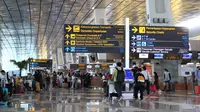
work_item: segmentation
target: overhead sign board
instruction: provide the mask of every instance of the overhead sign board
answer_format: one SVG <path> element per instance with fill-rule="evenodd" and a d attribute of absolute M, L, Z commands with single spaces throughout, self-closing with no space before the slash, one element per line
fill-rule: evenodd
<path fill-rule="evenodd" d="M 30 69 L 42 67 L 42 68 L 46 67 L 47 68 L 51 68 L 52 66 L 52 60 L 48 59 L 31 59 L 29 65 Z"/>
<path fill-rule="evenodd" d="M 184 27 L 171 27 L 153 26 L 130 26 L 130 49 L 131 53 L 187 53 L 188 51 L 189 45 L 189 41 L 188 37 L 189 37 L 188 33 L 189 33 L 188 29 Z"/>
<path fill-rule="evenodd" d="M 65 24 L 64 27 L 64 44 L 65 46 L 64 51 L 67 53 L 123 53 L 124 51 L 124 39 L 125 41 L 124 32 L 124 26 L 108 25 L 77 25 Z"/>

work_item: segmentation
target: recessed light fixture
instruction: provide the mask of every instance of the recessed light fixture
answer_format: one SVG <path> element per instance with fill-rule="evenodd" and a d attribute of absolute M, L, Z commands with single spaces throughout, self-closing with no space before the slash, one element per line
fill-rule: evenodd
<path fill-rule="evenodd" d="M 92 10 L 96 9 L 94 8 L 96 7 L 92 7 Z"/>

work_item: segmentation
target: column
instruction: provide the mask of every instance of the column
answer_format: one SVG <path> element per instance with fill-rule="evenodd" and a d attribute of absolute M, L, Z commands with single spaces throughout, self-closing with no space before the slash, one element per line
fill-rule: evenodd
<path fill-rule="evenodd" d="M 147 25 L 152 26 L 173 26 L 173 16 L 171 8 L 171 0 L 146 0 L 146 5 L 147 21 Z M 162 73 L 164 68 L 160 68 L 162 69 L 158 71 L 155 70 L 159 70 L 154 67 L 156 67 L 156 63 L 155 61 L 151 61 L 152 67 L 152 71 L 159 72 L 157 73 Z M 172 63 L 163 63 L 163 61 L 159 61 L 161 65 L 160 66 L 164 65 L 170 67 L 170 64 Z"/>
<path fill-rule="evenodd" d="M 106 25 L 107 23 L 106 17 L 106 13 L 104 8 L 97 8 L 95 9 L 94 10 L 95 24 L 98 25 Z M 106 53 L 97 53 L 97 58 L 100 60 L 106 60 L 107 58 L 106 59 L 107 55 Z"/>
<path fill-rule="evenodd" d="M 173 26 L 173 16 L 171 8 L 171 0 L 146 0 L 146 5 L 147 21 L 147 25 L 154 26 Z"/>

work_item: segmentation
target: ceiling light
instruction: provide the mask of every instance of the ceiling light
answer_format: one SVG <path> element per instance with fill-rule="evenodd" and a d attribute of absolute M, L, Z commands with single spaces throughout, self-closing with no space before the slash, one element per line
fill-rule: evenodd
<path fill-rule="evenodd" d="M 92 7 L 92 10 L 96 9 L 94 8 L 96 7 Z"/>
<path fill-rule="evenodd" d="M 200 26 L 200 21 L 199 23 L 200 17 L 199 15 L 198 17 L 191 19 L 188 20 L 180 23 L 175 26 L 178 26 L 187 27 L 191 29 L 196 27 Z"/>

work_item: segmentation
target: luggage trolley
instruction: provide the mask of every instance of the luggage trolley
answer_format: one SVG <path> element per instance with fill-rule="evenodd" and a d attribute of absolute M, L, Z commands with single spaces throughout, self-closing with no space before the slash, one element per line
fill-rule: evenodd
<path fill-rule="evenodd" d="M 7 107 L 9 102 L 8 88 L 6 88 L 5 84 L 6 86 L 6 80 L 2 79 L 0 81 L 0 107 Z"/>

